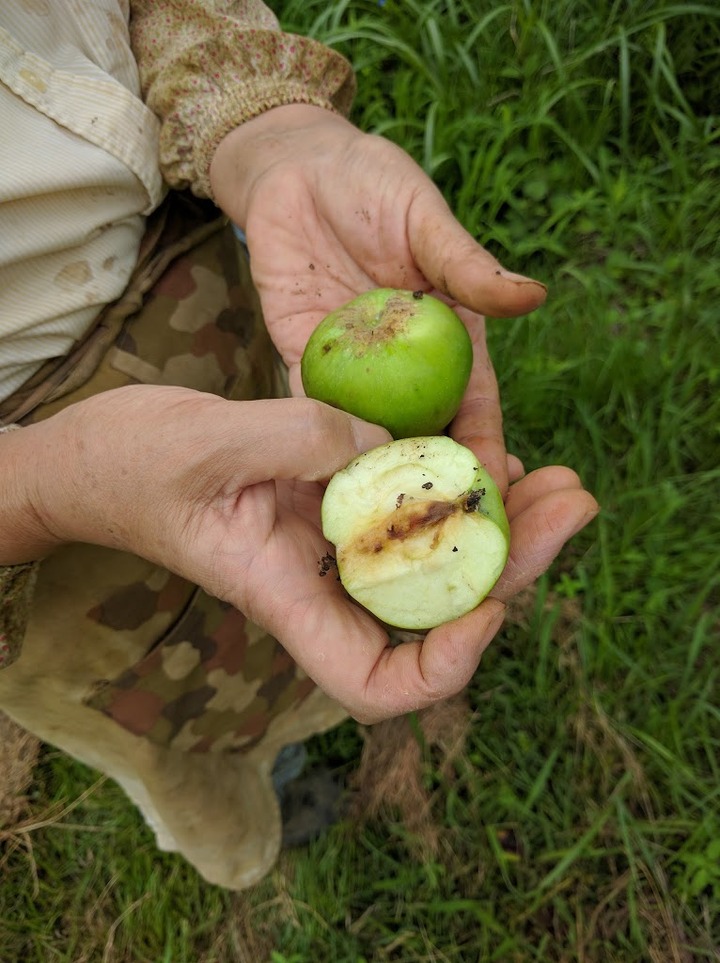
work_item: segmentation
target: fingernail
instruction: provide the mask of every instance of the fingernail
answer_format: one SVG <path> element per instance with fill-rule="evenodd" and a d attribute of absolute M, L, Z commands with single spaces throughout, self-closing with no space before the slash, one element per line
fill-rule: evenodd
<path fill-rule="evenodd" d="M 391 435 L 382 427 L 351 417 L 351 430 L 354 438 L 357 451 L 361 453 L 386 443 L 392 440 Z"/>
<path fill-rule="evenodd" d="M 547 291 L 547 287 L 543 283 L 531 278 L 503 269 L 499 269 L 496 273 L 505 279 L 518 284 L 531 284 L 539 286 L 545 291 Z"/>

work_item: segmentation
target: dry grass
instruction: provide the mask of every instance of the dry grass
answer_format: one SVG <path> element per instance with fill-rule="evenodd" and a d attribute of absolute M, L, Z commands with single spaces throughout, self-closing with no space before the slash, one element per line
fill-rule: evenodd
<path fill-rule="evenodd" d="M 363 731 L 364 745 L 359 766 L 348 783 L 353 794 L 348 817 L 358 825 L 391 814 L 398 816 L 422 854 L 435 855 L 438 849 L 441 828 L 436 821 L 433 811 L 435 794 L 429 787 L 425 777 L 428 764 L 432 763 L 442 782 L 452 779 L 454 764 L 462 755 L 473 716 L 466 697 L 462 695 L 433 706 L 412 716 L 389 720 Z"/>
<path fill-rule="evenodd" d="M 0 830 L 10 830 L 20 820 L 28 805 L 27 791 L 31 784 L 33 770 L 38 758 L 40 743 L 38 739 L 28 733 L 0 711 Z"/>

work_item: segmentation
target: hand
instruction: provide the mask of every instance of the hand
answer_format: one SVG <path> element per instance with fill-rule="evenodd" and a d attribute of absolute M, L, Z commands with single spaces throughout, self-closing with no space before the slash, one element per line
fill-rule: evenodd
<path fill-rule="evenodd" d="M 547 467 L 523 477 L 511 487 L 506 506 L 511 529 L 510 557 L 503 574 L 489 597 L 468 615 L 430 631 L 424 638 L 392 646 L 387 632 L 370 616 L 350 600 L 336 579 L 318 577 L 317 556 L 294 542 L 295 556 L 292 567 L 296 577 L 296 597 L 294 607 L 267 606 L 267 629 L 282 639 L 283 645 L 313 679 L 360 723 L 371 724 L 432 705 L 461 691 L 475 674 L 482 656 L 504 622 L 505 604 L 544 573 L 569 539 L 593 519 L 599 510 L 594 498 L 584 490 L 576 474 L 566 467 Z M 299 506 L 312 526 L 319 491 L 284 491 L 281 504 Z M 258 578 L 269 584 L 263 573 L 264 565 L 259 558 L 252 563 Z M 281 548 L 273 560 L 267 556 L 271 569 L 286 550 Z M 517 460 L 512 460 L 511 470 L 520 468 Z"/>
<path fill-rule="evenodd" d="M 31 494 L 37 548 L 69 541 L 88 541 L 132 552 L 169 568 L 236 606 L 277 638 L 312 678 L 360 721 L 369 723 L 417 709 L 454 694 L 467 683 L 502 622 L 505 600 L 534 581 L 548 566 L 568 538 L 597 513 L 597 505 L 568 468 L 544 468 L 513 484 L 506 504 L 512 532 L 510 561 L 492 596 L 470 614 L 429 632 L 425 640 L 391 647 L 387 633 L 372 617 L 351 601 L 335 578 L 319 576 L 319 560 L 330 550 L 318 523 L 324 480 L 361 451 L 389 440 L 386 432 L 307 398 L 234 403 L 183 388 L 136 386 L 108 392 L 72 406 L 48 420 L 3 437 L 3 454 L 26 475 L 20 485 Z"/>
<path fill-rule="evenodd" d="M 293 394 L 303 394 L 298 365 L 310 333 L 326 314 L 371 287 L 384 286 L 431 292 L 457 308 L 474 341 L 475 363 L 469 389 L 451 432 L 457 441 L 473 449 L 505 492 L 508 480 L 500 407 L 494 373 L 486 349 L 483 315 L 512 316 L 533 310 L 546 298 L 542 284 L 508 272 L 466 232 L 453 216 L 437 188 L 406 153 L 386 139 L 362 133 L 342 117 L 318 107 L 291 105 L 270 110 L 233 131 L 220 144 L 211 165 L 210 177 L 216 201 L 247 233 L 252 271 L 271 335 L 289 369 Z"/>

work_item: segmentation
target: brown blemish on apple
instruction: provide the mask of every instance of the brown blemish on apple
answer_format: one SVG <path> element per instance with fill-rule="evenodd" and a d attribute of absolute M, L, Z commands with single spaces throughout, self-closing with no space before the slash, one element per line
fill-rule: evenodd
<path fill-rule="evenodd" d="M 468 493 L 463 510 L 467 513 L 471 513 L 477 509 L 482 498 L 486 494 L 486 489 L 481 488 L 472 491 Z"/>
<path fill-rule="evenodd" d="M 351 306 L 347 308 L 344 320 L 347 327 L 350 341 L 353 345 L 357 354 L 362 354 L 369 347 L 385 341 L 391 341 L 406 331 L 414 311 L 414 301 L 398 295 L 390 296 L 382 309 L 368 320 L 366 306 Z"/>
<path fill-rule="evenodd" d="M 458 504 L 454 501 L 426 501 L 409 504 L 404 510 L 398 511 L 392 523 L 386 529 L 388 538 L 393 540 L 409 538 L 427 529 L 438 525 L 458 511 Z"/>
<path fill-rule="evenodd" d="M 375 525 L 357 538 L 352 547 L 347 546 L 345 550 L 362 555 L 378 555 L 393 544 L 398 545 L 426 533 L 429 528 L 436 527 L 440 528 L 444 520 L 456 513 L 457 507 L 454 502 L 417 502 L 413 501 L 396 510 L 390 517 Z"/>
<path fill-rule="evenodd" d="M 412 500 L 404 503 L 398 495 L 395 511 L 381 522 L 377 523 L 357 538 L 351 551 L 366 555 L 378 555 L 393 544 L 398 545 L 427 534 L 432 529 L 432 537 L 429 548 L 433 550 L 440 544 L 444 522 L 460 512 L 473 511 L 475 506 L 468 508 L 469 496 L 466 492 L 458 498 L 446 501 L 438 500 Z"/>

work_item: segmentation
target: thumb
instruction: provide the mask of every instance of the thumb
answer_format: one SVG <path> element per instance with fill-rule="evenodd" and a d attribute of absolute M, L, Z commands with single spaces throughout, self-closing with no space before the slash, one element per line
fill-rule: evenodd
<path fill-rule="evenodd" d="M 530 312 L 545 301 L 547 289 L 542 283 L 507 270 L 466 231 L 453 215 L 439 190 L 430 184 L 414 196 L 407 219 L 408 239 L 414 259 L 425 276 L 438 290 L 456 302 L 480 314 L 498 317 L 512 317 Z"/>
<path fill-rule="evenodd" d="M 251 419 L 253 426 L 247 439 L 255 450 L 253 462 L 257 467 L 256 477 L 252 477 L 245 482 L 252 483 L 270 479 L 294 479 L 302 481 L 326 480 L 361 453 L 390 441 L 392 437 L 384 428 L 364 421 L 323 403 L 306 398 L 286 398 L 248 403 L 255 406 L 258 417 Z"/>

